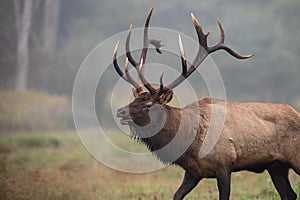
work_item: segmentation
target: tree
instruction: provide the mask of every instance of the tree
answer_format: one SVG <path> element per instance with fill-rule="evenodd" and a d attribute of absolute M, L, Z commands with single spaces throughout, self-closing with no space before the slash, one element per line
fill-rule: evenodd
<path fill-rule="evenodd" d="M 44 14 L 43 33 L 43 49 L 46 53 L 46 51 L 51 51 L 55 48 L 57 40 L 57 34 L 59 22 L 60 10 L 60 0 L 46 0 L 44 6 Z"/>
<path fill-rule="evenodd" d="M 23 6 L 22 6 L 21 5 L 21 1 L 16 0 L 14 1 L 15 9 L 16 20 L 17 40 L 17 60 L 16 73 L 15 86 L 15 90 L 19 92 L 23 92 L 27 90 L 28 75 L 29 65 L 29 35 L 31 27 L 32 18 L 32 14 L 33 0 L 24 0 Z M 21 6 L 22 10 L 21 12 Z"/>

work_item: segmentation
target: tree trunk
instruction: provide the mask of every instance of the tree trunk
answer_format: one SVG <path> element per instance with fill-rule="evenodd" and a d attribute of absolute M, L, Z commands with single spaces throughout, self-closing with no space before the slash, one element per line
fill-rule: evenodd
<path fill-rule="evenodd" d="M 43 33 L 43 47 L 45 52 L 47 52 L 51 51 L 55 48 L 57 41 L 57 32 L 59 23 L 60 9 L 60 0 L 46 0 L 44 6 L 44 14 Z"/>
<path fill-rule="evenodd" d="M 29 35 L 31 27 L 32 9 L 32 0 L 25 0 L 23 4 L 25 4 L 23 6 L 22 13 L 20 13 L 20 2 L 22 1 L 15 0 L 15 4 L 17 33 L 18 40 L 17 45 L 17 66 L 15 85 L 15 90 L 19 92 L 23 92 L 27 90 L 28 75 L 29 67 Z"/>

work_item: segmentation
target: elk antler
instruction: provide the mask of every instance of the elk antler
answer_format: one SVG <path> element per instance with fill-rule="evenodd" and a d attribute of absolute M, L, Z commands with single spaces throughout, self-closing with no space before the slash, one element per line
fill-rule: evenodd
<path fill-rule="evenodd" d="M 172 89 L 179 85 L 182 82 L 191 75 L 208 55 L 209 54 L 222 49 L 226 51 L 233 56 L 239 59 L 247 59 L 253 56 L 254 55 L 248 55 L 244 56 L 240 55 L 225 45 L 224 46 L 225 35 L 223 27 L 219 19 L 217 21 L 220 30 L 221 36 L 221 38 L 219 42 L 213 46 L 208 46 L 207 42 L 207 38 L 209 34 L 209 32 L 205 34 L 202 29 L 198 21 L 195 16 L 191 13 L 193 23 L 197 33 L 199 43 L 199 47 L 198 52 L 195 58 L 187 70 L 187 65 L 181 38 L 180 35 L 178 40 L 182 63 L 182 72 L 180 76 L 163 88 L 168 89 Z"/>
<path fill-rule="evenodd" d="M 131 52 L 129 46 L 132 30 L 133 25 L 131 22 L 125 44 L 126 56 L 128 60 L 134 67 L 137 71 L 140 79 L 144 86 L 149 90 L 150 94 L 153 94 L 157 92 L 157 89 L 152 86 L 144 77 L 144 71 L 143 67 L 146 60 L 147 52 L 149 47 L 149 43 L 155 46 L 157 52 L 161 54 L 162 53 L 160 49 L 160 47 L 165 46 L 161 44 L 161 40 L 149 39 L 148 34 L 148 30 L 151 17 L 153 10 L 153 8 L 151 8 L 146 20 L 144 27 L 143 47 L 142 52 L 140 58 L 140 62 L 136 62 L 131 54 Z M 127 71 L 124 76 L 124 74 L 120 69 L 116 59 L 118 44 L 117 44 L 114 52 L 113 61 L 114 66 L 118 74 L 125 80 L 133 85 L 136 89 L 138 93 L 143 91 L 142 85 L 138 83 L 132 79 L 128 72 L 128 65 L 126 65 L 127 67 Z"/>
<path fill-rule="evenodd" d="M 125 67 L 125 75 L 120 68 L 116 60 L 119 41 L 116 45 L 113 56 L 113 63 L 114 67 L 117 72 L 124 80 L 128 82 L 134 86 L 138 93 L 143 92 L 143 85 L 147 88 L 151 95 L 155 94 L 155 95 L 159 96 L 165 92 L 171 90 L 177 86 L 190 76 L 197 68 L 202 62 L 209 54 L 219 50 L 225 50 L 234 57 L 240 59 L 248 59 L 254 55 L 248 55 L 244 56 L 240 55 L 224 44 L 225 36 L 224 30 L 221 23 L 219 19 L 217 21 L 221 34 L 221 38 L 219 42 L 212 46 L 208 46 L 207 42 L 207 38 L 210 32 L 204 33 L 198 21 L 193 14 L 191 14 L 193 23 L 198 37 L 199 46 L 197 54 L 193 61 L 189 67 L 187 67 L 187 62 L 186 60 L 182 42 L 180 35 L 178 40 L 181 58 L 182 66 L 182 73 L 172 82 L 165 86 L 163 84 L 163 72 L 160 78 L 160 87 L 158 88 L 153 87 L 144 77 L 144 72 L 143 68 L 145 63 L 149 44 L 151 44 L 155 46 L 157 52 L 161 53 L 159 48 L 163 46 L 160 40 L 148 39 L 148 31 L 150 20 L 153 10 L 153 8 L 151 8 L 146 20 L 144 27 L 143 47 L 142 52 L 140 58 L 140 62 L 136 62 L 132 56 L 129 47 L 130 40 L 132 29 L 132 22 L 130 25 L 129 31 L 126 39 L 125 48 L 127 57 Z M 128 61 L 132 64 L 137 71 L 142 84 L 137 82 L 129 75 L 128 68 Z"/>

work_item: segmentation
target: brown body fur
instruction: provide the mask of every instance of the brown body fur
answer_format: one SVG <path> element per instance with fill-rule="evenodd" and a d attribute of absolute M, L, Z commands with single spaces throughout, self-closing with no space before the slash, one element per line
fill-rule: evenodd
<path fill-rule="evenodd" d="M 206 166 L 229 167 L 232 171 L 236 171 L 244 169 L 257 172 L 261 171 L 259 166 L 265 166 L 270 163 L 276 161 L 280 161 L 289 165 L 296 171 L 300 173 L 300 115 L 294 109 L 287 105 L 283 104 L 251 103 L 216 102 L 211 103 L 209 98 L 205 98 L 198 101 L 200 112 L 204 114 L 208 120 L 211 118 L 210 114 L 211 106 L 218 106 L 218 104 L 222 107 L 226 106 L 227 111 L 223 130 L 217 143 L 209 154 L 204 159 L 191 160 L 195 166 L 202 166 L 193 171 L 200 171 L 196 173 L 204 177 L 209 177 L 213 174 L 214 169 L 205 169 Z M 190 148 L 195 148 L 199 151 L 201 144 L 201 140 L 197 140 Z M 203 138 L 202 134 L 205 134 L 206 130 L 198 130 L 197 138 Z M 184 109 L 193 109 L 194 105 L 190 104 Z M 202 172 L 201 170 L 210 172 L 207 174 Z"/>

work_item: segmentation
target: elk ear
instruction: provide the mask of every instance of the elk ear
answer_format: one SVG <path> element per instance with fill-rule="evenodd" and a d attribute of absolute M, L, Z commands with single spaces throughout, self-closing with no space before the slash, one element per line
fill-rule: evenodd
<path fill-rule="evenodd" d="M 173 92 L 172 90 L 168 90 L 168 91 L 162 94 L 159 98 L 159 104 L 161 104 L 163 106 L 170 102 L 172 100 L 173 96 Z"/>
<path fill-rule="evenodd" d="M 137 90 L 132 88 L 132 90 L 134 98 L 137 98 L 138 96 L 138 92 L 136 91 Z"/>

